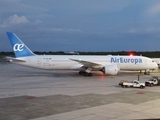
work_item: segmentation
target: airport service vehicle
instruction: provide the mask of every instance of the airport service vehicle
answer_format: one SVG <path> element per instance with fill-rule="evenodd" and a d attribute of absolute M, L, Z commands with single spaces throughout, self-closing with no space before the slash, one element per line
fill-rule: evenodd
<path fill-rule="evenodd" d="M 92 55 L 94 56 L 76 55 L 37 55 L 32 52 L 15 34 L 11 32 L 7 32 L 8 37 L 10 41 L 12 48 L 15 54 L 16 58 L 10 58 L 12 57 L 7 58 L 10 62 L 26 66 L 40 69 L 53 70 L 78 70 L 80 75 L 88 76 L 92 76 L 92 71 L 100 71 L 104 74 L 113 75 L 117 75 L 120 69 L 121 70 L 145 70 L 145 73 L 149 74 L 150 69 L 157 69 L 158 67 L 156 63 L 151 59 L 147 57 L 141 56 L 114 56 L 110 55 L 102 56 L 98 56 Z"/>
<path fill-rule="evenodd" d="M 145 88 L 145 83 L 141 83 L 141 82 L 137 80 L 133 80 L 132 82 L 123 82 L 122 85 L 123 88 L 128 87 L 142 88 Z"/>
<path fill-rule="evenodd" d="M 160 83 L 160 79 L 159 81 L 158 76 L 153 76 L 150 80 L 146 81 L 145 84 L 146 86 L 150 86 L 151 87 L 155 85 L 159 85 Z"/>
<path fill-rule="evenodd" d="M 122 80 L 119 82 L 119 86 L 123 86 L 123 82 L 129 82 L 126 80 Z"/>

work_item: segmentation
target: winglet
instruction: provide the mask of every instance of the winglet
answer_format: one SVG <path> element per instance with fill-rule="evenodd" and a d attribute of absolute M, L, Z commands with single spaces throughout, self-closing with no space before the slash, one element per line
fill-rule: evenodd
<path fill-rule="evenodd" d="M 35 54 L 21 41 L 14 33 L 10 32 L 6 32 L 8 36 L 10 42 L 13 50 L 16 57 L 22 57 L 31 56 L 35 56 Z"/>

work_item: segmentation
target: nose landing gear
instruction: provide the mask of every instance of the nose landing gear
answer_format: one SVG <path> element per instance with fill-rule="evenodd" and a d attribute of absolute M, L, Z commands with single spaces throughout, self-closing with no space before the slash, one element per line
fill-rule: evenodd
<path fill-rule="evenodd" d="M 144 74 L 146 75 L 150 75 L 150 71 L 149 70 L 145 70 Z"/>

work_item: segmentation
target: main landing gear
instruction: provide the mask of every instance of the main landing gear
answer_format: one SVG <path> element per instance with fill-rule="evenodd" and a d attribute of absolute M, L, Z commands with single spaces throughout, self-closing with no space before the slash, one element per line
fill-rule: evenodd
<path fill-rule="evenodd" d="M 84 71 L 80 71 L 79 74 L 85 76 L 85 77 L 92 76 L 92 73 L 88 73 Z"/>
<path fill-rule="evenodd" d="M 150 75 L 150 71 L 149 70 L 145 70 L 144 74 L 146 75 Z"/>

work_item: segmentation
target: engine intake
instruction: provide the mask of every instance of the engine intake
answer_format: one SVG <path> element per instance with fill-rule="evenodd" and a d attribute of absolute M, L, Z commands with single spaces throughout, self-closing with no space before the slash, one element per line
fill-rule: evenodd
<path fill-rule="evenodd" d="M 107 65 L 105 66 L 100 70 L 105 74 L 114 75 L 117 75 L 119 71 L 119 69 L 117 65 Z"/>

